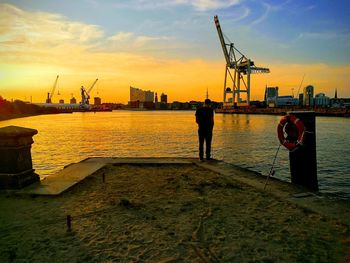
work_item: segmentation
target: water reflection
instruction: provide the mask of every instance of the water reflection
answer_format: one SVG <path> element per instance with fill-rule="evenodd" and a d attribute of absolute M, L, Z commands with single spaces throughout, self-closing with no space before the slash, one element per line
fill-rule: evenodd
<path fill-rule="evenodd" d="M 69 163 L 76 162 L 91 156 L 122 157 L 130 156 L 141 157 L 149 156 L 154 157 L 170 156 L 197 157 L 197 127 L 194 116 L 194 112 L 180 112 L 159 111 L 149 112 L 117 111 L 113 112 L 81 113 L 37 116 L 0 122 L 0 126 L 15 125 L 36 129 L 40 132 L 35 136 L 32 151 L 34 167 L 42 177 L 47 176 L 62 168 Z M 212 149 L 213 157 L 267 174 L 270 168 L 279 143 L 276 134 L 276 129 L 280 116 L 256 115 L 228 115 L 216 114 Z M 323 117 L 317 118 L 316 133 L 319 182 L 321 191 L 346 195 L 350 197 L 350 182 L 349 178 L 350 162 L 350 137 L 350 118 L 331 118 Z M 276 177 L 289 181 L 289 174 L 288 151 L 281 148 L 276 161 Z"/>

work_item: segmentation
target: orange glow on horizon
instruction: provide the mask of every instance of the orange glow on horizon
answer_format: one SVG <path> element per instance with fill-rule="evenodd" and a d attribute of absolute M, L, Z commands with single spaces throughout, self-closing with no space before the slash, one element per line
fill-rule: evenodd
<path fill-rule="evenodd" d="M 0 4 L 3 12 L 0 21 L 4 26 L 1 33 L 0 66 L 1 96 L 7 99 L 18 99 L 36 102 L 45 102 L 47 93 L 51 91 L 56 75 L 60 76 L 58 90 L 60 95 L 53 95 L 53 102 L 57 102 L 61 99 L 68 103 L 72 95 L 80 102 L 80 86 L 89 87 L 95 79 L 100 79 L 91 93 L 91 97 L 98 96 L 105 102 L 127 103 L 129 99 L 129 85 L 146 90 L 167 94 L 169 102 L 176 101 L 204 100 L 208 88 L 210 98 L 215 101 L 222 101 L 225 62 L 224 58 L 212 60 L 199 57 L 195 58 L 188 58 L 180 52 L 186 48 L 186 43 L 171 40 L 171 48 L 168 53 L 173 52 L 172 56 L 165 56 L 166 52 L 160 53 L 166 47 L 162 41 L 169 41 L 166 37 L 156 37 L 138 36 L 131 32 L 120 32 L 108 37 L 100 27 L 69 20 L 62 15 L 49 13 L 25 11 L 8 4 Z M 350 96 L 350 92 L 347 88 L 350 70 L 350 65 L 338 66 L 319 63 L 299 64 L 278 63 L 273 61 L 263 61 L 258 58 L 254 58 L 259 64 L 270 68 L 271 73 L 252 75 L 251 84 L 251 100 L 263 100 L 265 86 L 279 86 L 281 95 L 296 95 L 303 75 L 305 74 L 305 79 L 300 90 L 307 85 L 313 85 L 316 93 L 322 92 L 331 98 L 336 88 L 340 97 Z M 160 52 L 156 53 L 147 52 L 150 48 Z M 221 48 L 218 43 L 217 49 Z"/>

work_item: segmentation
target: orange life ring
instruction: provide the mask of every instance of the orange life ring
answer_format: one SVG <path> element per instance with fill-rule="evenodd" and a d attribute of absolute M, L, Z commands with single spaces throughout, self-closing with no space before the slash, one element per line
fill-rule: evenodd
<path fill-rule="evenodd" d="M 278 138 L 281 144 L 291 151 L 294 150 L 300 146 L 303 145 L 305 137 L 304 135 L 305 133 L 305 127 L 301 120 L 296 117 L 297 116 L 291 115 L 287 115 L 282 117 L 277 127 L 277 130 Z M 298 133 L 296 134 L 292 134 L 291 130 L 287 131 L 286 132 L 287 124 L 291 124 L 293 128 Z M 286 138 L 285 134 L 287 134 Z M 294 136 L 294 138 L 290 138 Z"/>

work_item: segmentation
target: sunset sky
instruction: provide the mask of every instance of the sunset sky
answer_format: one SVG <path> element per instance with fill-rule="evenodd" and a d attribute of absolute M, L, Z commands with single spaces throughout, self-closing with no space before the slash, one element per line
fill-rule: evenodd
<path fill-rule="evenodd" d="M 271 74 L 252 75 L 251 99 L 263 100 L 265 86 L 280 86 L 280 95 L 290 95 L 297 92 L 304 74 L 303 87 L 309 84 L 315 86 L 315 93 L 322 92 L 332 98 L 337 87 L 339 97 L 350 97 L 350 1 L 344 0 L 288 0 L 284 1 L 270 0 L 123 0 L 62 0 L 58 1 L 40 0 L 24 0 L 0 1 L 0 95 L 7 99 L 33 100 L 33 102 L 44 102 L 53 85 L 56 75 L 60 75 L 58 89 L 53 97 L 53 103 L 63 98 L 66 102 L 73 96 L 80 100 L 79 86 L 89 87 L 95 79 L 100 78 L 91 95 L 101 97 L 103 102 L 128 102 L 130 86 L 167 94 L 170 101 L 204 100 L 207 88 L 211 99 L 222 102 L 225 62 L 213 19 L 213 15 L 218 15 L 224 33 L 242 53 L 253 60 L 257 66 L 270 67 Z"/>

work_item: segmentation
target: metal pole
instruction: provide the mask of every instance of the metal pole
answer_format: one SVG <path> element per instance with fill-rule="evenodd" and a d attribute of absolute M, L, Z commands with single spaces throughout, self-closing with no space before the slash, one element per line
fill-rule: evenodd
<path fill-rule="evenodd" d="M 224 87 L 224 92 L 223 101 L 225 105 L 226 102 L 226 90 L 227 76 L 227 71 L 228 69 L 226 64 L 225 68 L 225 72 Z"/>
<path fill-rule="evenodd" d="M 250 103 L 250 75 L 251 71 L 250 66 L 251 61 L 249 59 L 248 61 L 247 76 L 247 103 L 249 107 Z"/>

